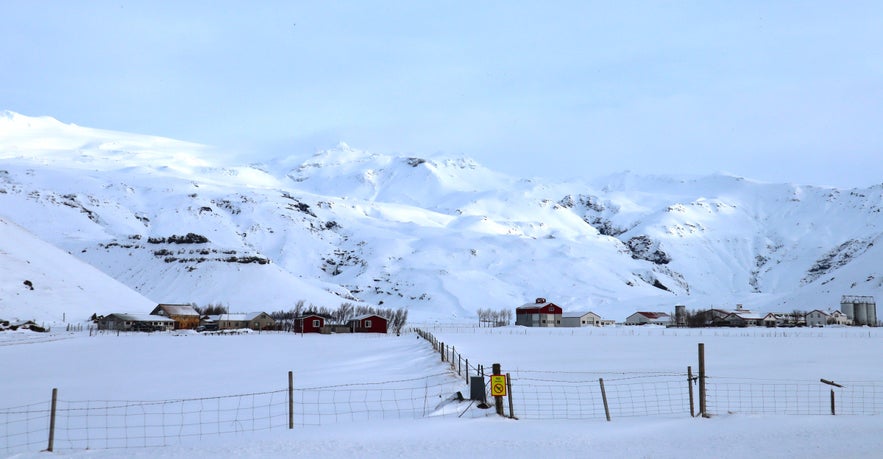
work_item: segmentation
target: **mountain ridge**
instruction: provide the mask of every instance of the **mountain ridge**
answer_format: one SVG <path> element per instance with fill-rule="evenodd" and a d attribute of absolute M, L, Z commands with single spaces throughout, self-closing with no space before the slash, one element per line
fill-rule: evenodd
<path fill-rule="evenodd" d="M 764 183 L 720 173 L 697 177 L 641 176 L 626 172 L 592 180 L 559 182 L 537 178 L 517 179 L 487 169 L 469 158 L 426 158 L 365 152 L 341 143 L 297 164 L 292 157 L 248 163 L 212 153 L 209 147 L 162 138 L 92 129 L 4 113 L 0 120 L 0 215 L 157 302 L 224 303 L 234 310 L 286 310 L 298 301 L 333 308 L 344 302 L 410 308 L 412 321 L 470 321 L 478 308 L 512 308 L 542 295 L 570 310 L 592 310 L 620 321 L 635 310 L 671 310 L 676 303 L 691 308 L 730 307 L 739 302 L 758 310 L 827 309 L 837 307 L 841 294 L 875 295 L 883 289 L 883 276 L 873 262 L 881 250 L 883 185 L 845 190 L 805 185 Z M 186 244 L 169 240 L 189 234 L 201 236 Z M 40 124 L 35 141 L 26 132 Z"/>

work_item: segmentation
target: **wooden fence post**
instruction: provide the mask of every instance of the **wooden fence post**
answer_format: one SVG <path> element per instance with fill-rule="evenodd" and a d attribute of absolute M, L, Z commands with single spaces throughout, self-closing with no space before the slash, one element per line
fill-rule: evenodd
<path fill-rule="evenodd" d="M 57 395 L 58 389 L 53 387 L 52 392 L 51 405 L 50 420 L 49 435 L 47 451 L 49 452 L 53 452 L 54 446 L 55 427 L 56 421 Z"/>
<path fill-rule="evenodd" d="M 835 415 L 835 394 L 834 389 L 831 389 L 830 394 L 831 415 Z"/>
<path fill-rule="evenodd" d="M 294 425 L 293 406 L 293 372 L 289 370 L 288 375 L 288 411 L 289 425 L 289 429 L 293 429 Z"/>
<path fill-rule="evenodd" d="M 693 383 L 692 368 L 691 366 L 688 366 L 687 372 L 688 378 L 688 385 L 689 399 L 690 413 L 691 417 L 695 417 L 694 394 L 692 383 Z"/>
<path fill-rule="evenodd" d="M 496 413 L 500 416 L 504 416 L 503 407 L 503 401 L 501 396 L 495 396 L 495 405 Z M 497 376 L 501 375 L 501 365 L 498 363 L 494 363 L 492 366 L 492 374 Z"/>
<path fill-rule="evenodd" d="M 610 422 L 611 420 L 610 414 L 607 397 L 606 396 L 606 392 L 603 380 L 603 378 L 599 378 L 599 382 L 602 396 L 603 404 L 607 421 Z"/>

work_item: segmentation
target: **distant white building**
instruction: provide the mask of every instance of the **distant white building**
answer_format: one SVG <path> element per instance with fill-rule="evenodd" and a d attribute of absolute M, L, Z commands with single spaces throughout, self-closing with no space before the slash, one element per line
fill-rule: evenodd
<path fill-rule="evenodd" d="M 612 325 L 615 321 L 602 319 L 599 315 L 590 311 L 588 312 L 566 313 L 562 315 L 561 322 L 561 327 L 584 327 L 593 326 L 597 327 L 602 326 Z"/>
<path fill-rule="evenodd" d="M 829 325 L 851 325 L 852 321 L 841 311 L 826 312 L 816 309 L 806 314 L 806 325 L 810 327 L 819 327 Z"/>
<path fill-rule="evenodd" d="M 642 325 L 646 324 L 669 325 L 672 323 L 672 319 L 669 314 L 662 312 L 653 312 L 639 311 L 627 317 L 625 324 L 628 325 Z"/>

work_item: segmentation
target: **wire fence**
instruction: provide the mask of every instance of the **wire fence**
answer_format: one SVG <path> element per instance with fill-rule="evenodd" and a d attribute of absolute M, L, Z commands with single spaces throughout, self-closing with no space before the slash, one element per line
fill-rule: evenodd
<path fill-rule="evenodd" d="M 691 408 L 688 375 L 646 373 L 624 374 L 607 374 L 601 377 L 596 373 L 569 373 L 572 378 L 564 379 L 550 372 L 520 370 L 511 375 L 514 411 L 519 419 L 554 420 L 583 420 L 625 417 L 667 415 L 681 415 L 690 416 Z M 544 373 L 546 377 L 537 376 Z"/>
<path fill-rule="evenodd" d="M 822 415 L 876 415 L 883 414 L 883 382 L 853 381 L 844 381 L 839 384 L 844 387 L 835 387 L 817 382 L 727 378 L 709 378 L 707 385 L 708 414 L 716 415 L 736 413 L 747 414 Z"/>
<path fill-rule="evenodd" d="M 0 409 L 0 453 L 8 454 L 49 449 L 51 443 L 52 451 L 98 449 L 122 449 L 169 446 L 207 437 L 275 430 L 279 431 L 301 426 L 316 426 L 352 422 L 398 419 L 415 419 L 445 416 L 461 416 L 463 412 L 458 391 L 463 383 L 445 372 L 413 379 L 344 385 L 284 389 L 266 392 L 199 398 L 151 401 L 71 401 L 60 398 L 56 400 L 54 429 L 51 430 L 52 407 L 50 401 Z"/>
<path fill-rule="evenodd" d="M 0 453 L 9 454 L 47 449 L 60 450 L 117 449 L 169 446 L 207 437 L 343 423 L 439 417 L 462 417 L 474 404 L 465 402 L 461 392 L 466 384 L 482 381 L 479 393 L 488 394 L 487 364 L 475 362 L 423 330 L 414 330 L 419 336 L 431 343 L 443 364 L 450 366 L 440 373 L 409 379 L 315 387 L 290 387 L 273 391 L 212 397 L 151 401 L 71 401 L 61 397 L 50 401 L 0 409 Z M 688 417 L 698 415 L 700 378 L 688 372 L 648 372 L 515 370 L 508 375 L 508 413 L 498 413 L 527 420 L 597 420 L 644 416 Z M 867 381 L 816 382 L 705 377 L 705 415 L 722 415 L 730 413 L 792 415 L 883 415 L 883 382 Z"/>

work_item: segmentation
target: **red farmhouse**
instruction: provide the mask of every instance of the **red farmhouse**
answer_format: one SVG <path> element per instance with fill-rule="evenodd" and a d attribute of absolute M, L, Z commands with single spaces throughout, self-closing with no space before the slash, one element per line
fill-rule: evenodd
<path fill-rule="evenodd" d="M 377 315 L 363 315 L 350 320 L 349 324 L 354 333 L 387 333 L 388 321 L 387 319 Z"/>
<path fill-rule="evenodd" d="M 517 308 L 516 309 L 516 325 L 521 325 L 531 327 L 555 327 L 560 325 L 563 312 L 562 308 L 548 301 L 544 298 L 537 298 L 534 303 L 529 303 Z"/>
<path fill-rule="evenodd" d="M 305 315 L 307 316 L 296 317 L 294 320 L 294 332 L 301 333 L 319 333 L 325 324 L 325 318 L 318 315 Z"/>

